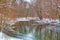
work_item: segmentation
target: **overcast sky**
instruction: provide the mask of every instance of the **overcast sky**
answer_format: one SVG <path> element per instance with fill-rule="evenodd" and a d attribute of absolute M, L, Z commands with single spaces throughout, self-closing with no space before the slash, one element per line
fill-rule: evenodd
<path fill-rule="evenodd" d="M 30 0 L 23 0 L 30 3 L 32 1 Z"/>

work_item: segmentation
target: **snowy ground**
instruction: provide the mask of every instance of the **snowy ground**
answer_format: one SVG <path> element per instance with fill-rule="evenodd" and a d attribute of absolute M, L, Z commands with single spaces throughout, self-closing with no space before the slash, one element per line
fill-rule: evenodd
<path fill-rule="evenodd" d="M 28 36 L 24 37 L 22 38 L 24 39 L 20 38 L 20 39 L 12 37 L 6 35 L 1 32 L 0 33 L 0 40 L 32 40 L 34 39 L 30 38 L 34 36 L 30 33 L 26 35 Z"/>
<path fill-rule="evenodd" d="M 19 39 L 7 36 L 1 32 L 0 33 L 0 40 L 22 40 L 20 39 Z"/>
<path fill-rule="evenodd" d="M 10 24 L 12 25 L 13 24 L 16 22 L 21 21 L 27 21 L 34 20 L 39 23 L 51 23 L 52 25 L 52 23 L 56 24 L 59 23 L 59 19 L 54 20 L 50 19 L 45 19 L 44 17 L 41 21 L 38 17 L 31 18 L 33 17 L 29 17 L 25 18 L 18 18 L 10 20 L 9 23 Z"/>
<path fill-rule="evenodd" d="M 0 32 L 0 40 L 5 40 L 5 38 L 3 36 L 2 32 Z"/>

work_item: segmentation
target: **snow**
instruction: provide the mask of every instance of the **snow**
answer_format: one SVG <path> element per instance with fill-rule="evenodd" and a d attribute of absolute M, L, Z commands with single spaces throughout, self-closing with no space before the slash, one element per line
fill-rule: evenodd
<path fill-rule="evenodd" d="M 5 38 L 3 36 L 2 32 L 0 32 L 0 40 L 5 40 Z"/>
<path fill-rule="evenodd" d="M 57 7 L 60 8 L 60 6 Z"/>
<path fill-rule="evenodd" d="M 0 33 L 0 40 L 24 40 L 24 39 L 27 40 L 31 40 L 29 39 L 33 40 L 30 38 L 33 37 L 31 33 L 29 34 L 27 34 L 26 38 L 24 35 L 23 39 L 17 39 L 19 38 L 10 37 L 6 35 L 1 32 Z"/>
<path fill-rule="evenodd" d="M 9 24 L 13 25 L 15 22 L 22 21 L 26 21 L 35 20 L 35 22 L 42 23 L 42 24 L 45 23 L 56 24 L 60 23 L 59 20 L 59 19 L 54 20 L 50 19 L 45 19 L 44 17 L 41 21 L 38 17 L 30 17 L 24 18 L 26 17 L 22 18 L 16 18 L 9 21 Z"/>
<path fill-rule="evenodd" d="M 12 25 L 16 22 L 21 21 L 25 21 L 36 20 L 40 20 L 36 17 L 32 17 L 34 18 L 30 17 L 24 18 L 26 17 L 22 18 L 16 18 L 9 21 L 8 23 Z"/>
<path fill-rule="evenodd" d="M 0 40 L 21 40 L 23 39 L 19 39 L 7 36 L 5 38 L 5 33 L 4 35 L 1 31 L 0 33 Z"/>
<path fill-rule="evenodd" d="M 18 18 L 15 20 L 20 21 L 29 21 L 29 19 L 27 18 Z"/>

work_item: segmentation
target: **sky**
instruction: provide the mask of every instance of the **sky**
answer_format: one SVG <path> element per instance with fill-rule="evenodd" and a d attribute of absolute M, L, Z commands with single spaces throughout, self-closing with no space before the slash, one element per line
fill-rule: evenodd
<path fill-rule="evenodd" d="M 31 0 L 30 0 L 23 0 L 29 2 L 30 4 Z"/>
<path fill-rule="evenodd" d="M 16 0 L 16 2 L 19 6 L 20 3 L 20 0 Z M 23 0 L 26 2 L 31 3 L 31 0 Z"/>

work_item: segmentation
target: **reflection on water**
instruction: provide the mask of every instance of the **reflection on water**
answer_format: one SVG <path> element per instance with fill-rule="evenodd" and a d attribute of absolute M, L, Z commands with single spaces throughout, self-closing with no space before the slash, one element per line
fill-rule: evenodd
<path fill-rule="evenodd" d="M 29 32 L 31 33 L 22 34 L 20 35 L 21 34 L 16 34 L 16 37 L 11 37 L 12 33 L 10 36 L 7 36 L 5 33 L 4 35 L 7 40 L 60 40 L 60 27 L 51 26 L 47 26 L 49 27 L 38 29 L 39 30 L 34 29 L 32 30 L 37 30 L 35 32 L 33 31 Z M 18 37 L 18 38 L 17 39 L 17 37 Z"/>
<path fill-rule="evenodd" d="M 39 23 L 38 23 L 34 21 L 20 21 L 18 22 L 17 22 L 14 24 L 10 26 L 9 25 L 4 27 L 2 31 L 4 34 L 3 34 L 6 39 L 7 40 L 60 40 L 60 27 L 59 23 L 54 24 L 56 23 L 41 23 L 43 22 Z"/>

